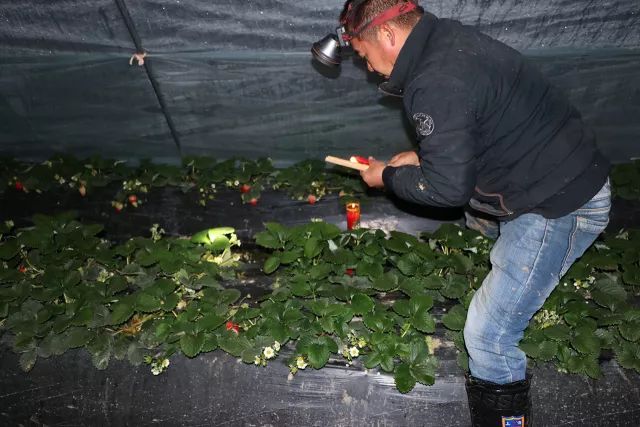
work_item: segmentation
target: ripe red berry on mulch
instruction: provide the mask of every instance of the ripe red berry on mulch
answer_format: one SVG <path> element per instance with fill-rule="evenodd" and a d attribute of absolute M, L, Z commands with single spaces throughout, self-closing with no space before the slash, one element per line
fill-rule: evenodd
<path fill-rule="evenodd" d="M 308 203 L 313 205 L 314 204 L 316 203 L 317 199 L 315 195 L 311 194 L 308 197 Z"/>
<path fill-rule="evenodd" d="M 19 191 L 24 191 L 24 186 L 20 181 L 16 181 L 15 184 L 15 189 Z"/>
<path fill-rule="evenodd" d="M 25 273 L 27 269 L 26 268 L 24 265 L 20 265 L 18 268 L 18 271 L 21 273 Z"/>
<path fill-rule="evenodd" d="M 130 195 L 129 194 L 128 200 L 130 204 L 134 205 L 136 204 L 138 200 L 136 195 L 134 194 Z"/>
<path fill-rule="evenodd" d="M 251 190 L 251 186 L 247 184 L 242 184 L 240 188 L 241 193 L 247 193 Z"/>
<path fill-rule="evenodd" d="M 249 204 L 253 205 L 251 206 L 256 206 L 258 204 L 258 200 L 257 198 L 253 198 L 249 200 Z"/>

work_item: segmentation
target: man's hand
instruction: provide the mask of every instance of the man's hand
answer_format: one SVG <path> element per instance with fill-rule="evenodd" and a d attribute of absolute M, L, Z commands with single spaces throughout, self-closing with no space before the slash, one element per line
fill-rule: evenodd
<path fill-rule="evenodd" d="M 384 186 L 382 178 L 382 173 L 386 166 L 385 162 L 379 161 L 372 157 L 369 157 L 369 168 L 365 170 L 360 172 L 362 178 L 368 186 L 372 187 L 376 187 L 380 188 Z"/>
<path fill-rule="evenodd" d="M 399 153 L 392 157 L 388 164 L 389 166 L 398 167 L 408 165 L 419 166 L 420 162 L 417 153 L 414 151 L 408 151 Z"/>

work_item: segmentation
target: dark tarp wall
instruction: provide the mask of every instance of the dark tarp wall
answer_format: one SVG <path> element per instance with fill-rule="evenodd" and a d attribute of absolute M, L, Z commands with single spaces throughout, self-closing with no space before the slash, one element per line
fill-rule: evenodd
<path fill-rule="evenodd" d="M 80 156 L 95 154 L 119 158 L 149 157 L 162 161 L 177 162 L 181 154 L 202 154 L 221 158 L 233 156 L 269 156 L 281 164 L 329 154 L 371 154 L 383 157 L 411 146 L 411 130 L 405 127 L 398 103 L 380 97 L 373 82 L 359 65 L 347 60 L 338 78 L 325 78 L 312 66 L 309 45 L 334 28 L 343 0 L 244 0 L 156 0 L 152 1 L 108 0 L 92 1 L 0 0 L 0 153 L 39 160 L 59 150 Z M 640 154 L 640 35 L 640 2 L 632 1 L 541 0 L 524 2 L 517 0 L 455 0 L 422 2 L 429 11 L 466 22 L 526 53 L 572 99 L 596 131 L 603 150 L 618 162 Z M 129 58 L 136 50 L 136 43 L 148 52 L 147 67 L 129 66 Z"/>

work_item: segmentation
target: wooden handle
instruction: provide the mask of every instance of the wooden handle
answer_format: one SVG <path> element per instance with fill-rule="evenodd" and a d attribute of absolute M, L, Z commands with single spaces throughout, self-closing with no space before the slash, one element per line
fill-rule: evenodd
<path fill-rule="evenodd" d="M 362 164 L 356 162 L 352 162 L 348 160 L 332 156 L 326 156 L 325 160 L 326 162 L 334 164 L 361 171 L 367 170 L 369 167 L 368 165 Z"/>

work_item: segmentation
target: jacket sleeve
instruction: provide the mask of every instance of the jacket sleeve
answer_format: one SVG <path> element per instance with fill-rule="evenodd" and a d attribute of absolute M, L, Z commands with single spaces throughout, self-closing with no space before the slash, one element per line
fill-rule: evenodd
<path fill-rule="evenodd" d="M 467 203 L 473 194 L 476 181 L 476 159 L 475 116 L 474 99 L 463 83 L 449 77 L 439 78 L 433 77 L 426 83 L 417 82 L 417 89 L 406 93 L 405 106 L 410 120 L 414 122 L 419 147 L 418 154 L 421 166 L 386 167 L 383 172 L 383 179 L 386 190 L 391 192 L 400 198 L 418 204 L 446 207 L 461 206 Z"/>

